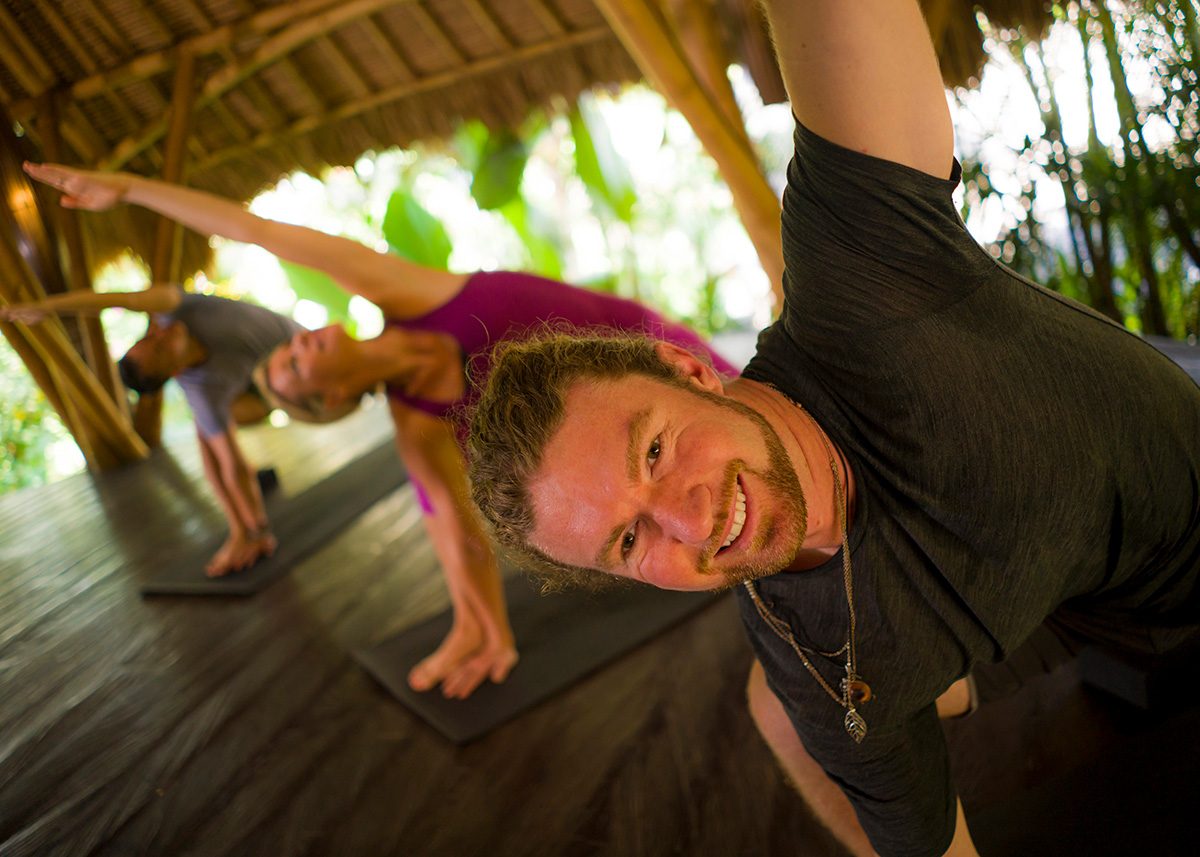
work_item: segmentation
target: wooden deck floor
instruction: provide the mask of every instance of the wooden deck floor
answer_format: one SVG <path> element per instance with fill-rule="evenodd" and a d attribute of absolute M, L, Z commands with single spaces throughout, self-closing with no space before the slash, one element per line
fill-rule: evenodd
<path fill-rule="evenodd" d="M 254 598 L 140 598 L 136 587 L 173 544 L 200 542 L 220 523 L 200 479 L 195 452 L 186 444 L 137 467 L 96 479 L 85 476 L 0 498 L 0 855 L 7 857 L 114 855 L 260 855 L 264 857 L 414 855 L 620 855 L 812 855 L 842 853 L 783 782 L 743 708 L 742 689 L 750 657 L 732 602 L 727 599 L 468 748 L 452 747 L 385 695 L 348 653 L 445 608 L 446 598 L 409 488 L 399 489 L 281 582 Z M 969 810 L 988 831 L 994 854 L 1119 854 L 1123 851 L 1028 848 L 1057 824 L 1053 815 L 1030 815 L 1022 799 L 1120 756 L 1124 768 L 1094 775 L 1129 780 L 1128 746 L 1166 747 L 1157 730 L 1181 734 L 1191 752 L 1154 756 L 1162 783 L 1194 791 L 1198 719 L 1192 711 L 1151 722 L 1081 692 L 1068 678 L 1042 689 L 981 727 L 963 724 L 951 736 Z M 382 407 L 336 426 L 248 430 L 244 440 L 254 462 L 276 465 L 286 492 L 299 491 L 379 441 L 388 431 Z M 1155 822 L 1156 854 L 1174 855 L 1159 816 L 1094 819 L 1136 834 Z M 1067 743 L 1045 737 L 1059 723 L 1084 724 Z M 1054 808 L 1078 816 L 1087 806 L 1068 793 Z"/>

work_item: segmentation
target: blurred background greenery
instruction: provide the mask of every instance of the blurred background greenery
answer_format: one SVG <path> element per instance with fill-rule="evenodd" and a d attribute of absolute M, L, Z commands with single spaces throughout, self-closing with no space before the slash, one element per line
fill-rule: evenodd
<path fill-rule="evenodd" d="M 323 229 L 426 264 L 460 271 L 503 268 L 526 270 L 642 300 L 708 334 L 735 329 L 753 331 L 769 323 L 768 285 L 723 184 L 685 121 L 648 88 L 636 86 L 583 99 L 576 107 L 532 114 L 520 127 L 496 130 L 471 122 L 444 143 L 366 154 L 350 167 L 332 168 L 319 178 L 296 173 L 250 203 L 263 216 Z M 1038 42 L 1018 30 L 987 29 L 988 64 L 977 85 L 949 93 L 964 172 L 958 198 L 967 227 L 994 256 L 1027 277 L 1094 307 L 1135 331 L 1189 339 L 1200 333 L 1200 102 L 1200 14 L 1195 0 L 1138 3 L 1054 2 L 1057 24 Z M 382 321 L 372 306 L 345 294 L 323 275 L 279 262 L 259 249 L 214 239 L 218 254 L 211 277 L 199 273 L 189 285 L 198 290 L 256 301 L 313 326 L 340 320 L 360 337 L 378 333 Z M 8 345 L 0 342 L 0 447 L 0 491 L 36 484 L 82 469 L 82 458 Z M 773 186 L 780 191 L 790 150 L 791 116 L 786 105 L 763 106 L 743 71 L 729 69 L 750 133 Z M 142 317 L 112 309 L 103 316 L 113 354 L 120 355 L 145 329 Z M 140 260 L 127 259 L 103 272 L 97 290 L 142 288 L 147 282 Z M 174 385 L 168 385 L 165 436 L 190 433 L 189 413 Z"/>

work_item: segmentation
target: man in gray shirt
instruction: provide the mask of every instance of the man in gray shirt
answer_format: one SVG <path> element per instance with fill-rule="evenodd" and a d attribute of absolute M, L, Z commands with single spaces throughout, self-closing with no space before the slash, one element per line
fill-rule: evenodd
<path fill-rule="evenodd" d="M 233 410 L 252 388 L 251 376 L 256 365 L 303 328 L 293 321 L 264 308 L 248 303 L 189 293 L 174 285 L 164 285 L 129 293 L 68 293 L 35 303 L 1 309 L 5 316 L 31 324 L 47 312 L 83 312 L 118 306 L 152 315 L 146 335 L 131 347 L 118 365 L 125 385 L 142 395 L 154 394 L 172 377 L 179 383 L 193 412 L 204 472 L 229 525 L 229 537 L 205 567 L 207 575 L 218 576 L 247 568 L 274 551 L 277 543 L 270 530 L 257 478 L 237 444 Z"/>

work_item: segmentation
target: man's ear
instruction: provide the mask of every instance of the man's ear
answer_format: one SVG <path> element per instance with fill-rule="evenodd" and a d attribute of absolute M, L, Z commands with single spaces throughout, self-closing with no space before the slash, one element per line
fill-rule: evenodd
<path fill-rule="evenodd" d="M 667 341 L 659 341 L 654 345 L 657 355 L 666 363 L 672 366 L 681 377 L 705 391 L 720 394 L 725 393 L 722 379 L 709 363 L 698 357 L 686 348 Z"/>

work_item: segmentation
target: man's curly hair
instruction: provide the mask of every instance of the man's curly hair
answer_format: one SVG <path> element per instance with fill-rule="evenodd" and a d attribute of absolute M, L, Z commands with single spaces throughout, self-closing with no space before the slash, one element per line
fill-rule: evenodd
<path fill-rule="evenodd" d="M 603 328 L 588 330 L 586 335 L 544 331 L 533 337 L 504 344 L 496 349 L 486 382 L 472 413 L 469 441 L 470 475 L 473 497 L 500 544 L 518 556 L 542 582 L 544 591 L 574 586 L 595 590 L 621 580 L 597 571 L 557 562 L 527 542 L 535 524 L 528 484 L 540 465 L 545 447 L 563 420 L 565 395 L 576 381 L 615 379 L 636 373 L 677 385 L 685 384 L 674 368 L 658 355 L 653 338 Z"/>

